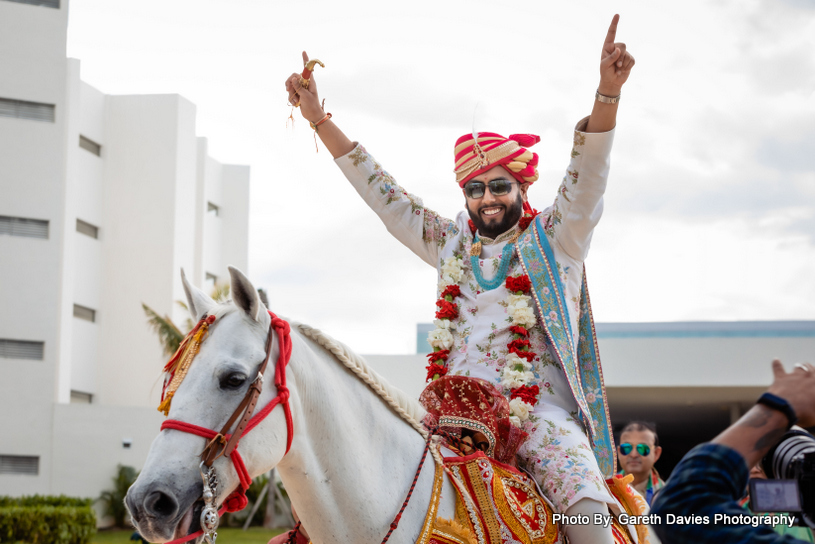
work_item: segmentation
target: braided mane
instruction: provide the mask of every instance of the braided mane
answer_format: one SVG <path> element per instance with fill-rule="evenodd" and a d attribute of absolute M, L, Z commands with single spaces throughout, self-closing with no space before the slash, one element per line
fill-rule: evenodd
<path fill-rule="evenodd" d="M 417 400 L 410 397 L 390 384 L 381 376 L 360 356 L 353 352 L 350 348 L 321 331 L 306 324 L 291 322 L 303 335 L 312 340 L 333 354 L 335 358 L 350 370 L 376 393 L 401 417 L 423 436 L 427 438 L 427 431 L 420 421 L 426 413 Z"/>

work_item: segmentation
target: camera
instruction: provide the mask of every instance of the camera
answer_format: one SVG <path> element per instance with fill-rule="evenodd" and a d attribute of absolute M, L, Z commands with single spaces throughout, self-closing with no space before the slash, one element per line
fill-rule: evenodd
<path fill-rule="evenodd" d="M 815 436 L 800 427 L 792 427 L 761 461 L 762 468 L 769 479 L 765 480 L 750 480 L 750 507 L 753 512 L 786 512 L 795 515 L 795 525 L 805 525 L 815 529 Z"/>

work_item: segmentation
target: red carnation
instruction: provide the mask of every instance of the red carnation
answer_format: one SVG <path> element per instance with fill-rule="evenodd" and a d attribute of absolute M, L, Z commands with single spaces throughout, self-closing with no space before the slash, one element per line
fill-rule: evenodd
<path fill-rule="evenodd" d="M 460 287 L 457 285 L 448 285 L 442 293 L 440 298 L 444 299 L 448 296 L 455 298 L 461 295 Z"/>
<path fill-rule="evenodd" d="M 528 337 L 529 333 L 527 329 L 521 326 L 514 325 L 510 327 L 510 331 L 514 334 L 519 335 L 523 337 Z"/>
<path fill-rule="evenodd" d="M 426 367 L 428 372 L 427 373 L 426 382 L 433 380 L 436 376 L 440 377 L 447 374 L 447 368 L 441 365 L 436 363 L 432 363 Z"/>
<path fill-rule="evenodd" d="M 458 311 L 458 306 L 454 303 L 444 300 L 440 300 L 435 303 L 439 308 L 435 315 L 437 319 L 449 319 L 451 320 L 457 318 L 459 314 Z"/>
<path fill-rule="evenodd" d="M 506 278 L 506 286 L 509 291 L 513 293 L 520 292 L 526 293 L 531 289 L 532 285 L 527 275 L 522 275 L 514 277 L 511 276 Z"/>
<path fill-rule="evenodd" d="M 523 217 L 519 220 L 519 228 L 521 232 L 525 231 L 527 229 L 534 219 L 539 213 L 537 210 L 532 209 L 530 214 L 529 212 L 525 213 Z"/>
<path fill-rule="evenodd" d="M 530 348 L 530 344 L 529 340 L 525 339 L 515 339 L 508 344 L 508 347 L 512 352 L 514 347 L 514 349 L 520 351 L 526 351 Z"/>
<path fill-rule="evenodd" d="M 445 361 L 449 355 L 450 350 L 438 350 L 440 351 L 435 351 L 427 355 L 430 365 L 439 361 Z"/>
<path fill-rule="evenodd" d="M 523 358 L 527 360 L 527 362 L 531 362 L 537 355 L 536 353 L 529 351 L 522 351 L 514 347 L 510 347 L 509 353 L 515 353 L 519 357 Z"/>
<path fill-rule="evenodd" d="M 511 399 L 519 398 L 526 403 L 534 406 L 537 402 L 537 397 L 540 391 L 539 386 L 536 385 L 532 386 L 523 386 L 516 388 L 511 391 Z"/>

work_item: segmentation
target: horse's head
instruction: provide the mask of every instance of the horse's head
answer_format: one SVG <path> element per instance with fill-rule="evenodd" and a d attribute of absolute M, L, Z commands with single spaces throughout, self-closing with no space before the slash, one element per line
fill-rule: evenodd
<path fill-rule="evenodd" d="M 265 348 L 270 329 L 271 319 L 255 288 L 239 270 L 230 267 L 232 302 L 219 304 L 187 281 L 182 271 L 182 278 L 192 319 L 197 322 L 204 316 L 216 316 L 197 354 L 173 396 L 168 416 L 170 420 L 182 422 L 218 432 L 224 426 L 243 399 L 266 357 Z M 151 542 L 163 542 L 184 536 L 198 530 L 200 513 L 204 503 L 202 499 L 203 487 L 199 466 L 202 452 L 208 441 L 204 437 L 170 428 L 163 430 L 153 443 L 141 474 L 127 493 L 126 504 L 142 536 Z M 259 424 L 265 427 L 264 432 L 250 432 L 240 442 L 240 451 L 249 475 L 256 475 L 267 471 L 281 460 L 286 451 L 287 431 L 283 409 L 277 408 Z M 220 457 L 212 464 L 218 478 L 217 505 L 223 504 L 228 495 L 239 486 L 239 477 L 229 457 Z M 276 393 L 273 377 L 279 350 L 276 334 L 258 408 L 265 406 Z"/>

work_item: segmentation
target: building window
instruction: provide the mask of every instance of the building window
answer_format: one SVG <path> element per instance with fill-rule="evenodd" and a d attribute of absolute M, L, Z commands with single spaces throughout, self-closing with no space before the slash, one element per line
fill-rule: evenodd
<path fill-rule="evenodd" d="M 29 237 L 43 239 L 48 239 L 49 231 L 49 222 L 46 220 L 41 220 L 25 218 L 4 216 L 0 216 L 0 235 L 4 234 L 14 236 Z"/>
<path fill-rule="evenodd" d="M 55 106 L 51 104 L 38 103 L 12 99 L 0 98 L 0 117 L 7 117 L 42 121 L 55 122 Z"/>
<path fill-rule="evenodd" d="M 80 135 L 79 138 L 79 146 L 84 149 L 94 154 L 94 155 L 101 156 L 101 145 L 95 142 L 84 136 Z"/>
<path fill-rule="evenodd" d="M 43 360 L 44 356 L 44 342 L 16 340 L 8 339 L 0 339 L 0 358 L 15 359 L 20 359 Z"/>
<path fill-rule="evenodd" d="M 60 5 L 60 0 L 6 0 L 13 2 L 33 5 L 40 6 L 49 7 L 59 9 Z"/>
<path fill-rule="evenodd" d="M 218 281 L 218 277 L 216 275 L 206 272 L 205 275 L 205 283 L 207 290 L 211 292 L 215 287 Z"/>
<path fill-rule="evenodd" d="M 77 318 L 85 320 L 91 322 L 95 322 L 95 317 L 96 311 L 90 308 L 86 307 L 76 304 L 74 304 L 73 309 L 73 316 Z"/>
<path fill-rule="evenodd" d="M 39 474 L 39 456 L 4 455 L 0 455 L 0 474 L 10 474 L 33 475 L 35 476 Z"/>
<path fill-rule="evenodd" d="M 76 231 L 83 234 L 93 238 L 98 239 L 99 228 L 91 224 L 81 220 L 77 218 L 76 225 Z"/>
<path fill-rule="evenodd" d="M 211 213 L 215 216 L 219 216 L 219 212 L 220 208 L 216 205 L 211 202 L 207 202 L 207 213 Z"/>
<path fill-rule="evenodd" d="M 74 390 L 71 390 L 70 402 L 77 404 L 92 404 L 92 394 L 78 391 Z"/>

